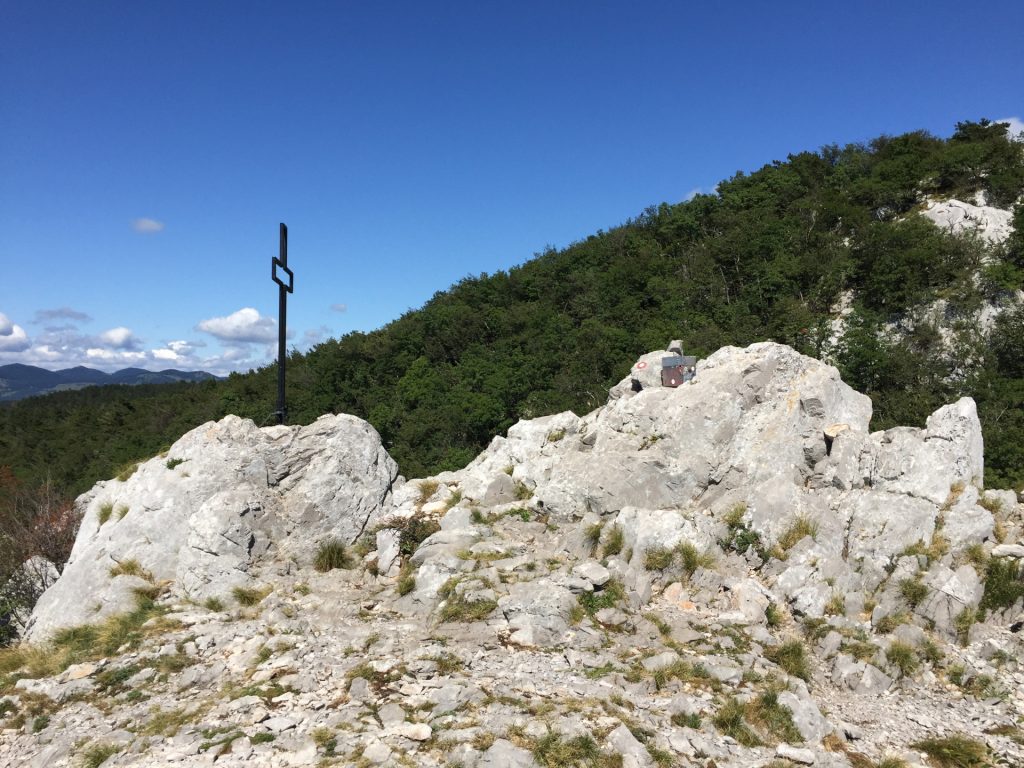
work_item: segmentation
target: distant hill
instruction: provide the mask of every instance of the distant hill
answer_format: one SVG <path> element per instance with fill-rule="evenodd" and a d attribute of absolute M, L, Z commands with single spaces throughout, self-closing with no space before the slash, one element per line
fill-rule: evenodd
<path fill-rule="evenodd" d="M 112 384 L 132 385 L 151 384 L 166 384 L 178 382 L 196 382 L 218 379 L 214 375 L 204 371 L 183 371 L 172 369 L 154 372 L 138 368 L 127 368 L 109 374 L 102 371 L 81 366 L 54 371 L 23 364 L 0 365 L 0 401 L 12 401 L 60 391 L 80 389 L 84 387 Z"/>

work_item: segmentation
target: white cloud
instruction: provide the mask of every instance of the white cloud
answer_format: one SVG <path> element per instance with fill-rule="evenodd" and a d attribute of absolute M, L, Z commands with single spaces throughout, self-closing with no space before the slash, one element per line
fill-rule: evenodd
<path fill-rule="evenodd" d="M 341 303 L 335 303 L 330 305 L 330 309 L 336 312 L 343 313 L 347 312 L 347 304 Z"/>
<path fill-rule="evenodd" d="M 121 326 L 110 329 L 103 332 L 98 336 L 98 342 L 103 346 L 116 349 L 133 350 L 138 348 L 140 341 L 129 328 Z"/>
<path fill-rule="evenodd" d="M 997 123 L 1009 123 L 1008 135 L 1013 139 L 1024 141 L 1024 121 L 1019 117 L 1007 117 L 993 121 Z"/>
<path fill-rule="evenodd" d="M 151 234 L 160 232 L 166 227 L 163 222 L 154 219 L 142 217 L 144 218 L 133 219 L 132 226 L 135 232 L 145 234 Z"/>
<path fill-rule="evenodd" d="M 122 351 L 113 350 L 102 348 L 88 348 L 86 351 L 86 357 L 91 361 L 101 361 L 106 364 L 110 365 L 115 364 L 120 367 L 131 366 L 136 366 L 146 361 L 146 355 L 144 352 Z"/>
<path fill-rule="evenodd" d="M 11 322 L 5 314 L 0 313 L 0 352 L 10 353 L 17 352 L 21 352 L 31 347 L 31 343 L 24 329 L 20 326 Z"/>
<path fill-rule="evenodd" d="M 157 349 L 151 350 L 152 357 L 158 360 L 163 360 L 175 362 L 179 361 L 183 357 L 176 352 L 170 349 Z"/>
<path fill-rule="evenodd" d="M 199 330 L 210 334 L 223 341 L 252 343 L 257 342 L 269 342 L 275 340 L 278 334 L 276 321 L 269 317 L 261 316 L 256 309 L 247 307 L 239 310 L 226 317 L 216 317 L 201 321 L 196 327 Z"/>

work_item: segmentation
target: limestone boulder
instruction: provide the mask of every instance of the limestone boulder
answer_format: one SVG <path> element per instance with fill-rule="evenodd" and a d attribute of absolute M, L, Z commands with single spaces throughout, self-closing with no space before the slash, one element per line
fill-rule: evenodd
<path fill-rule="evenodd" d="M 125 480 L 102 481 L 75 502 L 85 513 L 71 556 L 60 578 L 39 598 L 25 636 L 38 642 L 60 627 L 96 621 L 132 608 L 137 584 L 116 574 L 129 562 L 151 583 L 165 582 L 183 594 L 198 600 L 229 594 L 232 588 L 249 582 L 260 563 L 276 558 L 293 560 L 301 566 L 310 564 L 319 543 L 330 537 L 351 542 L 390 510 L 391 493 L 398 479 L 397 466 L 384 449 L 377 433 L 368 423 L 348 415 L 326 416 L 307 426 L 258 428 L 253 422 L 232 416 L 202 425 L 183 436 L 164 454 L 144 462 Z"/>

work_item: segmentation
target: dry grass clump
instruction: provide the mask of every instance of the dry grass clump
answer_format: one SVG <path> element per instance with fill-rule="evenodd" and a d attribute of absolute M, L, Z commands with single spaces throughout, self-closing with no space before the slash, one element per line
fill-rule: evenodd
<path fill-rule="evenodd" d="M 345 543 L 338 538 L 329 538 L 319 544 L 313 565 L 318 572 L 325 572 L 335 569 L 343 569 L 352 567 L 352 558 Z"/>
<path fill-rule="evenodd" d="M 232 595 L 239 605 L 247 607 L 255 606 L 271 593 L 272 588 L 268 586 L 262 587 L 247 587 L 237 586 L 232 589 Z"/>
<path fill-rule="evenodd" d="M 808 536 L 815 538 L 819 530 L 817 522 L 813 521 L 806 514 L 800 513 L 793 521 L 782 534 L 778 540 L 778 546 L 785 552 L 793 548 L 795 545 Z"/>
<path fill-rule="evenodd" d="M 138 560 L 134 558 L 128 558 L 115 564 L 109 571 L 109 576 L 114 577 L 122 575 L 135 576 L 151 582 L 155 581 L 154 580 L 153 574 L 141 566 Z"/>
<path fill-rule="evenodd" d="M 984 743 L 962 735 L 956 735 L 948 737 L 927 739 L 911 744 L 912 749 L 917 749 L 928 755 L 931 761 L 941 768 L 986 768 L 991 764 L 988 760 L 988 750 Z"/>
<path fill-rule="evenodd" d="M 427 502 L 435 493 L 440 485 L 437 480 L 421 480 L 418 484 L 419 493 L 418 502 L 421 505 Z"/>

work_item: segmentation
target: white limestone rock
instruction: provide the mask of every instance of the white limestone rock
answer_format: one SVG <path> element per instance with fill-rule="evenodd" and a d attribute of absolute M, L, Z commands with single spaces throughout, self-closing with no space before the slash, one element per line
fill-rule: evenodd
<path fill-rule="evenodd" d="M 937 226 L 954 235 L 965 234 L 973 234 L 990 243 L 1000 243 L 1006 240 L 1013 231 L 1012 221 L 1013 211 L 982 205 L 978 205 L 953 199 L 941 201 L 932 200 L 927 203 L 922 215 L 934 222 Z"/>
<path fill-rule="evenodd" d="M 380 437 L 368 423 L 349 415 L 324 416 L 309 426 L 257 428 L 253 422 L 232 416 L 197 427 L 177 441 L 167 454 L 142 463 L 126 481 L 102 481 L 75 502 L 84 509 L 83 521 L 69 560 L 60 579 L 44 593 L 34 609 L 26 636 L 33 641 L 43 640 L 59 627 L 92 622 L 134 607 L 136 582 L 122 577 L 111 578 L 110 571 L 119 562 L 134 560 L 156 581 L 169 581 L 173 588 L 198 600 L 228 594 L 232 588 L 249 582 L 253 569 L 267 558 L 289 558 L 308 566 L 322 540 L 333 536 L 350 542 L 389 510 L 391 490 L 398 478 L 397 466 L 381 445 Z"/>

